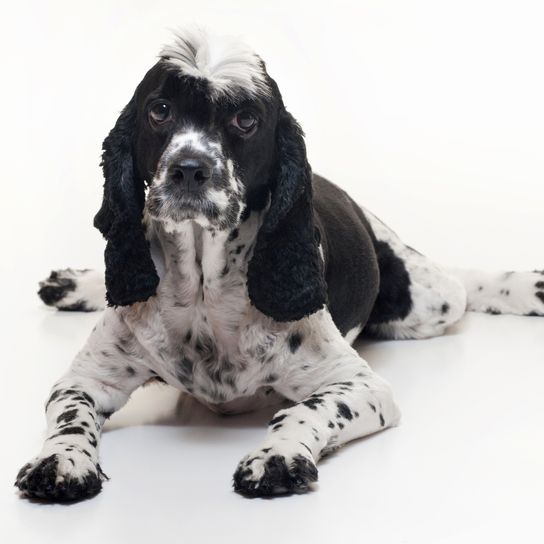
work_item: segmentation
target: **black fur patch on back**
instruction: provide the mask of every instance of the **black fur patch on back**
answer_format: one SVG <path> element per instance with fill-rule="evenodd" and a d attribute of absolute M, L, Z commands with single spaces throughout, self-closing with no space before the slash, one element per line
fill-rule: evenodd
<path fill-rule="evenodd" d="M 370 227 L 361 210 L 345 191 L 318 175 L 314 175 L 314 204 L 316 211 L 316 223 L 323 252 L 329 302 L 328 306 L 335 324 L 343 335 L 355 327 L 364 326 L 367 321 L 378 293 L 379 283 L 378 264 L 374 250 Z"/>

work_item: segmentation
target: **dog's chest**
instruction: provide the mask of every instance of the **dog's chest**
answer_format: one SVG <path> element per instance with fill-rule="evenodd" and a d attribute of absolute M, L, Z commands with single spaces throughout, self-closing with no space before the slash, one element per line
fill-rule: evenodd
<path fill-rule="evenodd" d="M 154 256 L 161 279 L 157 295 L 139 315 L 127 316 L 136 335 L 147 351 L 153 354 L 154 366 L 159 375 L 208 402 L 219 403 L 254 394 L 258 389 L 272 383 L 285 350 L 285 332 L 282 327 L 271 329 L 268 321 L 251 306 L 247 292 L 246 281 L 247 264 L 251 255 L 259 223 L 257 217 L 250 217 L 239 229 L 230 233 L 208 231 L 191 224 L 172 232 L 158 231 L 154 244 L 160 243 L 160 253 L 155 247 Z"/>

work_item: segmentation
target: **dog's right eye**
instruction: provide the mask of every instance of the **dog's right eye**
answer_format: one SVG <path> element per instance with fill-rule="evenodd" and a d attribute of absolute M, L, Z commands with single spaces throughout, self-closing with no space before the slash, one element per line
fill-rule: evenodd
<path fill-rule="evenodd" d="M 160 124 L 165 122 L 169 120 L 171 116 L 171 109 L 168 103 L 164 102 L 158 102 L 151 107 L 149 111 L 149 116 L 150 120 L 156 124 Z"/>

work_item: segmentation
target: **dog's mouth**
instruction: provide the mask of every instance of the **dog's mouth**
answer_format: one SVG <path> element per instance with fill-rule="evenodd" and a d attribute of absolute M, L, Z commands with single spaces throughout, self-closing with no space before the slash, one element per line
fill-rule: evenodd
<path fill-rule="evenodd" d="M 211 223 L 216 222 L 221 214 L 216 204 L 209 199 L 204 192 L 188 193 L 177 190 L 177 188 L 155 188 L 152 186 L 149 190 L 146 205 L 147 211 L 152 218 L 159 220 L 167 220 L 175 222 L 180 222 L 191 220 L 204 219 Z"/>

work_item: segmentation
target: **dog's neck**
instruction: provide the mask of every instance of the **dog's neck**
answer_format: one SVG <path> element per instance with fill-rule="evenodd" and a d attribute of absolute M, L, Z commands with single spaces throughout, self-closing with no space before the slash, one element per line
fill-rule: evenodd
<path fill-rule="evenodd" d="M 204 283 L 227 277 L 235 271 L 241 272 L 245 276 L 248 262 L 251 258 L 258 231 L 262 221 L 263 211 L 253 212 L 235 228 L 228 230 L 217 230 L 201 226 L 198 222 L 190 220 L 175 224 L 171 222 L 147 218 L 147 223 L 152 255 L 160 277 L 173 274 L 178 275 L 191 283 L 197 280 Z"/>

